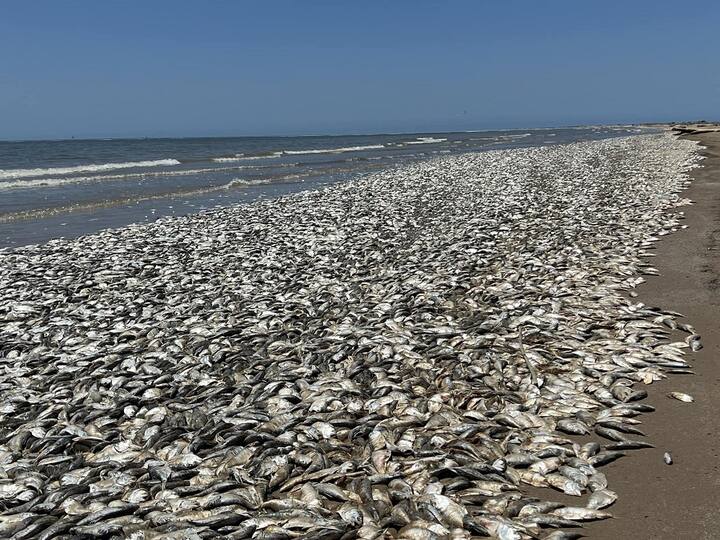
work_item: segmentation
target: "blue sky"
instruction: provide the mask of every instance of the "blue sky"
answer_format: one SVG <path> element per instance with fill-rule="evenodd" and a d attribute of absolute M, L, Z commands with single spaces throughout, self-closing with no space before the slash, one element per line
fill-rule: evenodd
<path fill-rule="evenodd" d="M 351 133 L 454 130 L 720 118 L 720 2 L 604 1 L 361 1 L 88 1 L 4 0 L 0 16 L 0 139 L 120 136 L 184 136 Z"/>

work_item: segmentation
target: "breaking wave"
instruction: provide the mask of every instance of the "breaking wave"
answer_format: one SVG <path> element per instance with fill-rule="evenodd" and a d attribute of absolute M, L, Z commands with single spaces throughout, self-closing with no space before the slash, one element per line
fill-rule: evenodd
<path fill-rule="evenodd" d="M 429 144 L 445 142 L 448 140 L 445 138 L 421 137 L 419 137 L 414 141 L 408 141 L 402 144 L 416 145 L 419 144 Z"/>
<path fill-rule="evenodd" d="M 131 168 L 180 165 L 180 161 L 173 159 L 163 159 L 157 160 L 116 163 L 94 164 L 81 165 L 70 167 L 39 168 L 33 169 L 8 169 L 4 170 L 0 169 L 0 179 L 11 178 L 11 179 L 57 175 L 64 175 L 82 172 L 95 172 Z"/>
<path fill-rule="evenodd" d="M 278 157 L 285 155 L 327 154 L 338 153 L 353 152 L 367 150 L 373 150 L 384 149 L 387 147 L 382 144 L 369 145 L 345 147 L 318 149 L 285 150 L 261 154 L 251 155 L 239 154 L 232 156 L 213 158 L 212 161 L 221 163 L 226 162 L 234 162 L 250 160 L 264 159 Z"/>
<path fill-rule="evenodd" d="M 255 179 L 251 180 L 241 179 L 234 179 L 221 187 L 226 189 L 230 189 L 240 187 L 252 186 L 261 185 L 266 185 L 274 182 L 270 179 Z"/>
<path fill-rule="evenodd" d="M 268 153 L 253 155 L 238 154 L 235 156 L 213 158 L 212 161 L 220 163 L 229 162 L 236 162 L 250 160 L 254 160 L 272 158 L 281 156 L 284 152 L 271 152 L 273 153 Z"/>
<path fill-rule="evenodd" d="M 222 186 L 223 188 L 228 189 L 273 184 L 291 183 L 295 180 L 302 179 L 313 175 L 307 171 L 306 173 L 297 173 L 281 175 L 267 178 L 257 179 L 247 179 L 237 178 Z"/>
<path fill-rule="evenodd" d="M 190 176 L 196 174 L 210 173 L 249 169 L 254 169 L 258 167 L 242 166 L 229 166 L 225 167 L 204 168 L 170 171 L 153 171 L 123 174 L 89 176 L 54 178 L 40 178 L 25 180 L 10 181 L 0 182 L 0 190 L 33 188 L 40 187 L 53 187 L 72 184 L 145 178 L 150 177 L 163 177 Z"/>
<path fill-rule="evenodd" d="M 40 219 L 62 214 L 124 205 L 153 200 L 172 199 L 195 196 L 234 189 L 272 184 L 280 184 L 289 183 L 310 175 L 308 174 L 289 174 L 273 178 L 257 179 L 248 179 L 236 178 L 225 184 L 208 186 L 199 188 L 181 189 L 161 193 L 140 195 L 107 200 L 48 207 L 5 213 L 0 213 L 0 224 L 25 220 Z"/>
<path fill-rule="evenodd" d="M 347 147 L 343 147 L 327 149 L 318 149 L 296 150 L 287 150 L 283 151 L 284 154 L 289 155 L 314 154 L 331 153 L 338 153 L 360 151 L 365 150 L 384 149 L 385 145 L 379 144 L 381 145 L 370 145 Z"/>

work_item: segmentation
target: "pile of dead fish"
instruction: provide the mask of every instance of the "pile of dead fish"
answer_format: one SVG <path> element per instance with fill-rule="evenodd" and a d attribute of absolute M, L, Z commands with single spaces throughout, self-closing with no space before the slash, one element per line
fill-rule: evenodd
<path fill-rule="evenodd" d="M 674 373 L 688 373 L 684 342 L 668 342 L 669 327 L 694 332 L 675 314 L 640 304 L 627 293 L 654 272 L 647 258 L 656 239 L 680 226 L 681 191 L 698 159 L 694 143 L 659 134 L 551 147 L 498 151 L 436 159 L 318 191 L 17 250 L 0 254 L 0 536 L 4 538 L 406 538 L 573 538 L 567 528 L 607 516 L 615 498 L 600 468 L 632 449 L 646 447 L 636 416 L 653 408 L 641 403 L 647 385 Z M 574 505 L 556 503 L 558 491 L 576 497 Z"/>

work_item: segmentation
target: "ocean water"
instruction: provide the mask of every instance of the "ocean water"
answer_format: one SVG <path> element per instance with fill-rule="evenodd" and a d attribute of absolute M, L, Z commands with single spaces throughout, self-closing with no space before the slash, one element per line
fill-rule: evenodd
<path fill-rule="evenodd" d="M 343 181 L 378 170 L 438 156 L 516 147 L 558 144 L 634 134 L 645 130 L 633 127 L 584 127 L 576 128 L 474 132 L 345 136 L 146 139 L 112 139 L 0 142 L 0 248 L 39 243 L 60 237 L 72 238 L 110 227 L 118 227 L 137 222 L 147 222 L 169 215 L 181 215 L 317 187 L 330 183 Z"/>

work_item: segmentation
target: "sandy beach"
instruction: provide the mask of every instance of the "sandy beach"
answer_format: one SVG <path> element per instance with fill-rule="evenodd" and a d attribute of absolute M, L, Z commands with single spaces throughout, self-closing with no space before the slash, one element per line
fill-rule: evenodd
<path fill-rule="evenodd" d="M 0 18 L 0 40 L 4 48 L 0 86 L 0 540 L 685 540 L 720 540 L 720 78 L 718 70 L 720 2 L 327 2 L 155 2 L 41 1 L 7 3 Z"/>
<path fill-rule="evenodd" d="M 658 411 L 643 418 L 643 428 L 656 448 L 638 451 L 608 467 L 607 474 L 620 498 L 613 508 L 614 520 L 588 525 L 586 533 L 590 538 L 605 539 L 632 538 L 652 539 L 696 538 L 711 539 L 720 537 L 720 517 L 717 511 L 717 500 L 720 489 L 720 450 L 717 443 L 720 430 L 720 366 L 720 328 L 717 321 L 720 309 L 720 132 L 709 131 L 706 125 L 705 132 L 682 136 L 705 145 L 703 167 L 692 171 L 693 182 L 683 195 L 695 203 L 684 208 L 686 229 L 675 232 L 658 243 L 654 263 L 661 275 L 647 277 L 647 282 L 638 288 L 639 300 L 653 306 L 658 305 L 684 314 L 702 336 L 704 348 L 694 354 L 693 369 L 696 374 L 655 382 L 646 401 L 656 407 Z M 697 401 L 688 404 L 666 398 L 666 393 L 677 390 L 691 394 Z M 663 462 L 663 454 L 670 451 L 675 461 L 670 467 Z"/>

